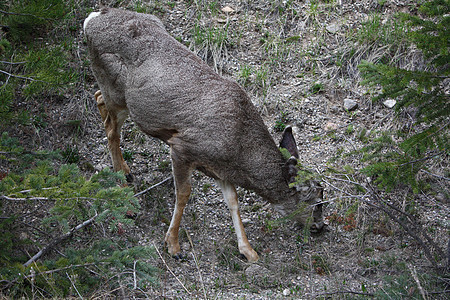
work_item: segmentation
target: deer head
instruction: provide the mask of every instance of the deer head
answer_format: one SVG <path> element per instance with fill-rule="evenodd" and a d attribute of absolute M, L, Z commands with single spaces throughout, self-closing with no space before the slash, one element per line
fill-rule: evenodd
<path fill-rule="evenodd" d="M 282 200 L 278 203 L 273 204 L 275 210 L 284 216 L 288 216 L 301 225 L 306 226 L 313 232 L 318 232 L 323 229 L 324 225 L 322 213 L 323 189 L 318 182 L 309 176 L 306 178 L 301 178 L 301 174 L 299 171 L 298 163 L 299 155 L 297 147 L 292 131 L 292 127 L 287 126 L 284 131 L 280 144 L 280 148 L 287 150 L 291 156 L 288 158 L 283 167 L 283 174 L 285 179 L 289 185 L 289 191 L 286 199 Z"/>

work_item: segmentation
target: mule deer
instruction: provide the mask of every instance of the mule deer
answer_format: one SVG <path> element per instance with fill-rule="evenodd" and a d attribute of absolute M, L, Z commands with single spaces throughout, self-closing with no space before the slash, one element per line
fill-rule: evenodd
<path fill-rule="evenodd" d="M 129 114 L 142 131 L 149 135 L 160 139 L 169 145 L 176 192 L 176 203 L 165 241 L 169 253 L 175 257 L 181 255 L 178 235 L 181 218 L 191 192 L 190 179 L 192 172 L 196 169 L 215 179 L 221 189 L 230 211 L 238 242 L 239 251 L 252 263 L 259 258 L 248 242 L 239 212 L 236 185 L 252 190 L 273 204 L 276 210 L 283 214 L 289 214 L 306 205 L 307 209 L 293 217 L 303 224 L 309 218 L 312 230 L 320 230 L 323 226 L 321 210 L 322 188 L 312 180 L 300 186 L 290 188 L 297 174 L 296 166 L 298 154 L 291 128 L 285 130 L 280 146 L 289 150 L 292 156 L 287 162 L 275 144 L 256 109 L 247 95 L 235 82 L 221 77 L 194 54 L 167 33 L 161 21 L 154 16 L 116 9 L 105 8 L 99 12 L 91 13 L 83 24 L 93 71 L 100 88 L 95 97 L 105 128 L 114 170 L 130 175 L 130 169 L 124 161 L 119 147 L 121 126 Z"/>

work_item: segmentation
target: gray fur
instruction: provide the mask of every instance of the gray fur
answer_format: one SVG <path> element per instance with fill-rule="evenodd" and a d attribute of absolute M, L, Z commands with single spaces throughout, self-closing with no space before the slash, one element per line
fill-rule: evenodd
<path fill-rule="evenodd" d="M 284 206 L 287 212 L 293 211 L 300 202 L 307 201 L 313 203 L 321 200 L 321 188 L 316 184 L 311 185 L 313 193 L 306 194 L 289 187 L 289 183 L 292 179 L 287 172 L 288 167 L 285 160 L 269 133 L 256 109 L 242 88 L 235 82 L 221 77 L 194 54 L 168 34 L 160 20 L 153 16 L 115 9 L 104 9 L 101 14 L 90 19 L 84 26 L 93 70 L 109 110 L 128 110 L 133 121 L 147 134 L 161 139 L 171 147 L 172 160 L 188 169 L 198 169 L 210 176 L 256 192 L 269 202 Z"/>

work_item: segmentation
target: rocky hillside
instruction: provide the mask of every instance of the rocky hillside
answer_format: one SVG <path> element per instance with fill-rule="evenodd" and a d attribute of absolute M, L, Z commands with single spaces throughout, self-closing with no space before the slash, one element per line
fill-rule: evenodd
<path fill-rule="evenodd" d="M 194 173 L 192 195 L 184 214 L 180 239 L 185 258 L 178 262 L 164 251 L 163 241 L 174 206 L 174 187 L 170 180 L 158 185 L 139 197 L 143 209 L 137 215 L 135 226 L 126 229 L 127 244 L 155 246 L 158 250 L 157 255 L 147 263 L 159 268 L 157 284 L 141 289 L 130 289 L 131 282 L 125 282 L 116 290 L 98 290 L 95 295 L 107 298 L 116 296 L 179 299 L 293 299 L 340 298 L 441 299 L 448 295 L 448 276 L 434 272 L 419 242 L 388 214 L 371 204 L 371 196 L 376 195 L 385 201 L 413 214 L 418 226 L 413 232 L 425 231 L 441 250 L 447 248 L 450 219 L 448 179 L 444 176 L 449 160 L 431 164 L 429 170 L 445 179 L 430 180 L 430 189 L 415 195 L 409 194 L 406 186 L 390 193 L 361 191 L 357 187 L 371 182 L 358 171 L 364 166 L 363 154 L 356 152 L 381 131 L 405 128 L 413 124 L 415 117 L 407 112 L 397 117 L 393 109 L 395 102 L 373 103 L 370 98 L 376 91 L 362 85 L 358 65 L 364 60 L 373 62 L 389 60 L 405 68 L 422 68 L 425 62 L 419 50 L 404 40 L 404 27 L 393 18 L 397 12 L 417 12 L 417 1 L 235 1 L 102 1 L 103 5 L 119 7 L 157 15 L 174 37 L 187 46 L 223 76 L 234 79 L 247 91 L 277 142 L 285 125 L 292 125 L 303 165 L 320 175 L 325 189 L 324 213 L 328 227 L 325 232 L 315 235 L 283 218 L 267 203 L 250 191 L 239 189 L 241 214 L 250 242 L 260 256 L 259 263 L 249 264 L 239 254 L 230 215 L 219 190 L 214 181 L 200 173 Z M 111 165 L 106 139 L 93 96 L 98 88 L 89 67 L 81 24 L 89 9 L 96 10 L 102 6 L 96 1 L 90 1 L 91 7 L 80 9 L 77 15 L 77 36 L 72 63 L 80 65 L 85 76 L 75 91 L 24 105 L 34 112 L 45 110 L 45 121 L 48 126 L 19 133 L 40 150 L 76 149 L 77 164 L 87 177 Z M 122 138 L 122 150 L 135 178 L 133 189 L 138 192 L 171 177 L 171 171 L 168 146 L 159 141 L 146 136 L 129 120 L 125 123 Z"/>

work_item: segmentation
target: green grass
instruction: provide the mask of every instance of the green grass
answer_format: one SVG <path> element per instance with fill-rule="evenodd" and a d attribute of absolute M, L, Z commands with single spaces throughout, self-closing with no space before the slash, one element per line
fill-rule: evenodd
<path fill-rule="evenodd" d="M 408 29 L 405 22 L 401 21 L 399 18 L 393 17 L 383 21 L 383 16 L 379 14 L 372 14 L 368 19 L 368 20 L 362 23 L 360 28 L 356 32 L 355 37 L 358 42 L 362 44 L 377 44 L 377 46 L 388 46 L 395 47 L 400 45 L 406 42 L 407 38 Z"/>

